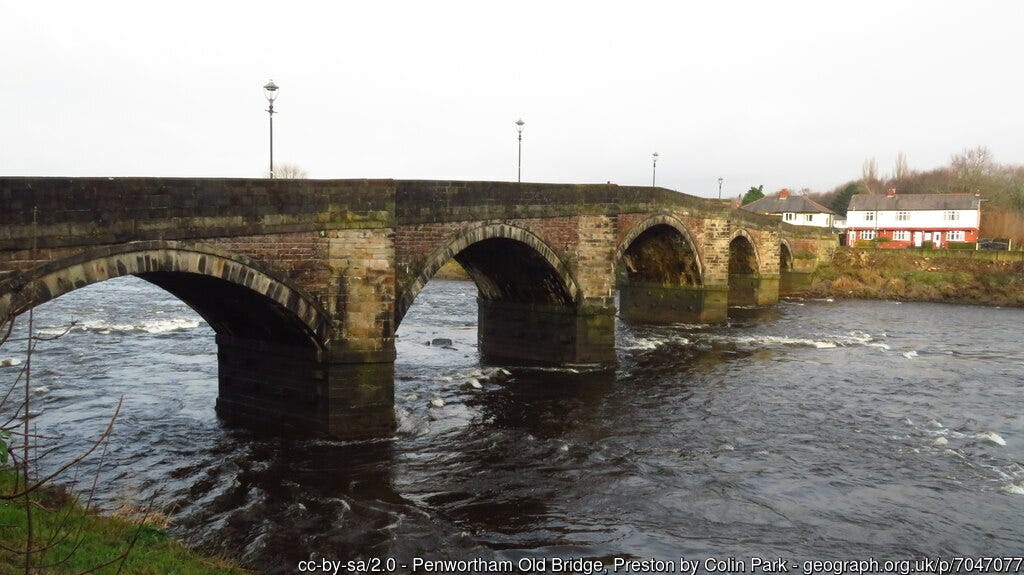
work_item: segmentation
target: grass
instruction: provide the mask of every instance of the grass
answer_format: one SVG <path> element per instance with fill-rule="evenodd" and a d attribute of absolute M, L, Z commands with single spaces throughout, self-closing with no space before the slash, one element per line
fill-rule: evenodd
<path fill-rule="evenodd" d="M 939 254 L 914 250 L 886 250 L 840 249 L 831 263 L 817 269 L 813 283 L 804 291 L 805 295 L 824 297 L 841 297 L 911 301 L 934 301 L 1006 306 L 1024 306 L 1024 262 L 986 259 L 974 257 L 958 257 L 952 252 Z"/>
<path fill-rule="evenodd" d="M 33 495 L 33 509 L 34 541 L 45 542 L 57 535 L 58 543 L 35 562 L 41 565 L 52 564 L 69 555 L 70 559 L 56 566 L 35 568 L 32 573 L 60 574 L 82 572 L 119 556 L 138 536 L 121 573 L 144 575 L 156 574 L 222 575 L 248 573 L 220 559 L 203 557 L 168 536 L 163 529 L 149 525 L 139 525 L 119 518 L 102 516 L 86 511 L 60 488 L 48 487 Z M 21 500 L 15 501 L 0 500 L 0 542 L 7 547 L 24 547 L 26 539 L 26 514 Z M 23 558 L 0 548 L 0 573 L 24 573 Z M 11 493 L 17 475 L 11 468 L 0 469 L 0 493 Z M 94 572 L 102 574 L 115 574 L 118 567 L 117 563 Z M 61 539 L 60 534 L 71 535 Z"/>

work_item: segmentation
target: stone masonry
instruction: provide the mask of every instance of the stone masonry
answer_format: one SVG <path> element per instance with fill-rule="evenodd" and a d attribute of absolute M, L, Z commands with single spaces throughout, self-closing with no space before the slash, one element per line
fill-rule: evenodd
<path fill-rule="evenodd" d="M 467 269 L 478 285 L 480 349 L 484 359 L 510 363 L 601 363 L 614 361 L 614 314 L 638 321 L 714 321 L 724 316 L 726 306 L 735 302 L 766 304 L 832 254 L 837 241 L 829 234 L 789 226 L 769 217 L 731 209 L 724 203 L 648 187 L 431 181 L 126 178 L 0 178 L 0 317 L 14 314 L 80 287 L 122 275 L 136 275 L 166 289 L 196 309 L 216 331 L 220 362 L 218 411 L 226 417 L 353 437 L 387 434 L 392 426 L 394 334 L 417 294 L 442 264 L 454 258 Z M 681 253 L 694 271 L 677 274 Z M 737 261 L 737 248 L 750 256 Z M 628 251 L 631 269 L 622 266 Z"/>

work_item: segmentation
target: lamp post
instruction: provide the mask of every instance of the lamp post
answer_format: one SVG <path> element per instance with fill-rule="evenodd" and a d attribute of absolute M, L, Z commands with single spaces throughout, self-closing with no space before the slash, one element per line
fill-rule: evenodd
<path fill-rule="evenodd" d="M 722 196 L 722 185 L 724 180 L 721 176 L 718 179 L 718 199 L 721 200 Z"/>
<path fill-rule="evenodd" d="M 267 111 L 269 115 L 270 156 L 270 178 L 274 179 L 273 146 L 273 125 L 274 103 L 277 97 L 277 93 L 279 88 L 271 79 L 264 87 L 265 96 L 269 104 Z"/>
<path fill-rule="evenodd" d="M 659 155 L 656 151 L 652 155 L 652 187 L 655 187 L 656 177 L 656 166 Z"/>
<path fill-rule="evenodd" d="M 521 182 L 521 170 L 522 148 L 522 134 L 525 123 L 520 117 L 515 123 L 517 129 L 518 137 L 518 153 L 517 182 Z"/>

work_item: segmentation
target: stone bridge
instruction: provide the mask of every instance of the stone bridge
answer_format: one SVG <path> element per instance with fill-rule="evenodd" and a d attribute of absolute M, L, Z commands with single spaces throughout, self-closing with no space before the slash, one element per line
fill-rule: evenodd
<path fill-rule="evenodd" d="M 485 361 L 507 364 L 614 363 L 614 317 L 643 322 L 712 322 L 724 319 L 729 305 L 771 305 L 783 289 L 831 255 L 837 242 L 831 234 L 785 225 L 776 219 L 729 208 L 727 204 L 651 187 L 439 181 L 117 178 L 0 178 L 0 318 L 21 312 L 73 290 L 117 276 L 134 275 L 172 292 L 195 310 L 215 329 L 219 362 L 218 411 L 224 418 L 322 431 L 344 437 L 376 436 L 393 431 L 393 372 L 395 332 L 419 292 L 441 266 L 453 258 L 465 268 L 477 285 L 479 352 Z"/>

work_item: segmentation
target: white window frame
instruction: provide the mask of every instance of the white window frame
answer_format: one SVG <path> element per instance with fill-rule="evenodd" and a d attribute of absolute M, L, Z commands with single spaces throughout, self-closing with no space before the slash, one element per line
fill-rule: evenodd
<path fill-rule="evenodd" d="M 893 241 L 910 241 L 910 231 L 906 230 L 897 230 L 893 232 L 893 238 L 892 236 Z"/>
<path fill-rule="evenodd" d="M 899 221 L 909 221 L 910 219 L 910 212 L 908 211 L 898 211 L 896 214 L 896 220 Z"/>
<path fill-rule="evenodd" d="M 859 232 L 860 240 L 873 240 L 875 237 L 875 230 L 863 230 Z"/>
<path fill-rule="evenodd" d="M 783 220 L 788 222 L 791 221 L 795 220 L 795 213 L 788 212 L 783 214 Z"/>
<path fill-rule="evenodd" d="M 959 220 L 959 211 L 955 210 L 950 210 L 948 211 L 944 211 L 944 220 L 949 221 L 955 221 Z"/>
<path fill-rule="evenodd" d="M 874 221 L 875 219 L 875 212 L 873 211 L 866 211 L 864 214 L 864 220 L 867 221 Z"/>
<path fill-rule="evenodd" d="M 813 222 L 813 214 L 805 214 L 805 222 Z"/>
<path fill-rule="evenodd" d="M 958 231 L 947 231 L 945 234 L 945 240 L 948 242 L 955 242 L 953 241 L 961 242 L 965 241 L 965 233 L 962 229 Z"/>

